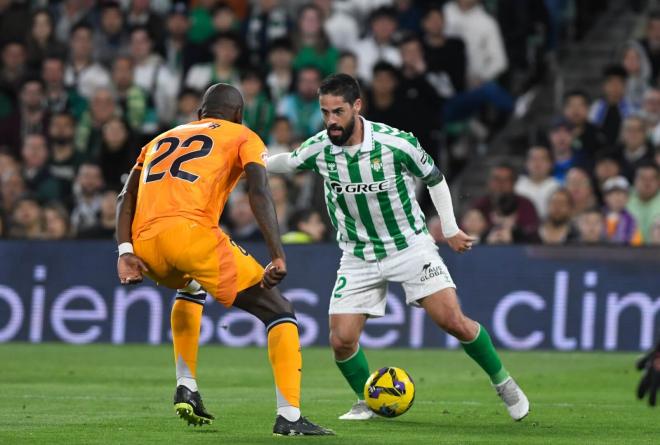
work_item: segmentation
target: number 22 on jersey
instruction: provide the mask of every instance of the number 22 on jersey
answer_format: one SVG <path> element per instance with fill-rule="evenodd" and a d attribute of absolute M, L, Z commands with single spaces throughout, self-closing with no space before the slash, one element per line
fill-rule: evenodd
<path fill-rule="evenodd" d="M 203 134 L 198 134 L 185 139 L 182 144 L 178 137 L 166 137 L 157 142 L 153 152 L 159 152 L 163 146 L 168 145 L 167 149 L 157 156 L 146 166 L 144 182 L 148 183 L 162 180 L 168 173 L 172 178 L 176 178 L 193 183 L 199 178 L 199 176 L 184 169 L 184 164 L 191 160 L 204 157 L 209 155 L 213 147 L 213 141 L 211 137 Z M 201 144 L 197 150 L 187 152 L 172 159 L 172 157 L 180 146 L 185 150 L 195 143 Z"/>

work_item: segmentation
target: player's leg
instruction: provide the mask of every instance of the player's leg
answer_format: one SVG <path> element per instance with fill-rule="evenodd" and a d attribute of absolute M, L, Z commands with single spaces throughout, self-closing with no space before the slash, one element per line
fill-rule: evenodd
<path fill-rule="evenodd" d="M 357 401 L 349 411 L 338 418 L 342 420 L 367 420 L 375 416 L 364 402 L 364 386 L 370 374 L 370 370 L 366 356 L 359 344 L 359 338 L 368 316 L 378 317 L 384 315 L 386 302 L 386 283 L 383 279 L 377 263 L 365 261 L 345 253 L 342 257 L 329 307 L 330 321 L 330 342 L 338 368 L 357 397 Z"/>
<path fill-rule="evenodd" d="M 500 358 L 485 327 L 465 316 L 462 311 L 454 288 L 445 288 L 418 301 L 437 325 L 460 341 L 464 350 L 484 371 L 489 377 L 498 394 L 506 405 L 510 415 L 515 420 L 520 420 L 528 414 L 529 408 L 529 403 L 525 395 L 503 366 Z"/>

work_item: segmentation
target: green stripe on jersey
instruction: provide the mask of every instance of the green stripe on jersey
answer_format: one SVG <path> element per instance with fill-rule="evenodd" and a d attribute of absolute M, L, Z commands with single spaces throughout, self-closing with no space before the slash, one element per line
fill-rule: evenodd
<path fill-rule="evenodd" d="M 388 191 L 377 192 L 377 197 L 382 214 L 389 234 L 394 240 L 397 250 L 402 250 L 409 246 L 399 227 L 393 210 Z M 372 176 L 375 182 L 385 181 L 385 174 L 382 165 L 382 145 L 378 142 L 374 142 L 374 148 L 370 154 L 370 160 Z M 377 163 L 381 165 L 380 169 L 373 168 Z"/>
<path fill-rule="evenodd" d="M 386 256 L 386 252 L 383 241 L 380 238 L 373 222 L 367 200 L 365 196 L 361 194 L 355 194 L 354 197 L 356 201 L 360 218 L 362 223 L 365 227 L 370 240 L 374 246 L 374 252 L 377 259 L 381 259 Z M 353 163 L 345 153 L 348 166 L 348 171 L 350 179 L 353 183 L 359 183 L 363 182 L 359 168 L 359 161 L 356 159 Z"/>
<path fill-rule="evenodd" d="M 417 233 L 415 222 L 415 217 L 413 213 L 409 194 L 405 183 L 405 179 L 401 168 L 402 164 L 396 157 L 396 150 L 388 146 L 384 147 L 390 148 L 393 152 L 395 159 L 394 165 L 396 178 L 396 186 L 398 193 L 404 212 L 412 230 Z"/>
<path fill-rule="evenodd" d="M 344 196 L 340 194 L 336 194 L 336 201 L 341 210 L 344 215 L 344 222 L 349 239 L 355 242 L 355 246 L 353 254 L 361 259 L 365 259 L 364 252 L 365 242 L 358 239 L 355 220 L 350 213 Z M 324 151 L 326 165 L 328 165 L 335 162 L 334 156 L 330 152 L 332 146 L 325 146 Z M 327 169 L 329 178 L 333 181 L 339 182 L 339 177 L 337 171 L 331 171 L 328 167 Z M 328 192 L 328 198 L 327 202 L 331 204 L 333 194 L 330 186 Z M 330 212 L 330 204 L 328 204 L 328 209 Z"/>

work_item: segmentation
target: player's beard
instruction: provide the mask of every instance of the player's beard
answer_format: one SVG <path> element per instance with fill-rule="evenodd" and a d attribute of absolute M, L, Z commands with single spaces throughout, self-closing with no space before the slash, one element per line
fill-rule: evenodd
<path fill-rule="evenodd" d="M 336 146 L 343 146 L 348 140 L 351 136 L 354 130 L 355 124 L 355 116 L 353 116 L 346 127 L 344 128 L 337 125 L 333 125 L 327 128 L 327 132 L 328 136 L 332 143 Z M 338 136 L 333 136 L 330 134 L 330 130 L 341 130 L 341 134 Z"/>

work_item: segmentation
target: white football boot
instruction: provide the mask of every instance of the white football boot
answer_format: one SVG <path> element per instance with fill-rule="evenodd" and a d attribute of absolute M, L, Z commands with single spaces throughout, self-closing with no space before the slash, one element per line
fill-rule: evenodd
<path fill-rule="evenodd" d="M 508 377 L 505 381 L 497 385 L 493 385 L 498 395 L 505 404 L 510 415 L 515 421 L 520 421 L 529 414 L 529 401 L 524 393 L 512 377 Z"/>
<path fill-rule="evenodd" d="M 367 403 L 363 400 L 358 400 L 347 413 L 344 414 L 339 417 L 340 420 L 369 420 L 377 415 L 365 404 Z"/>

